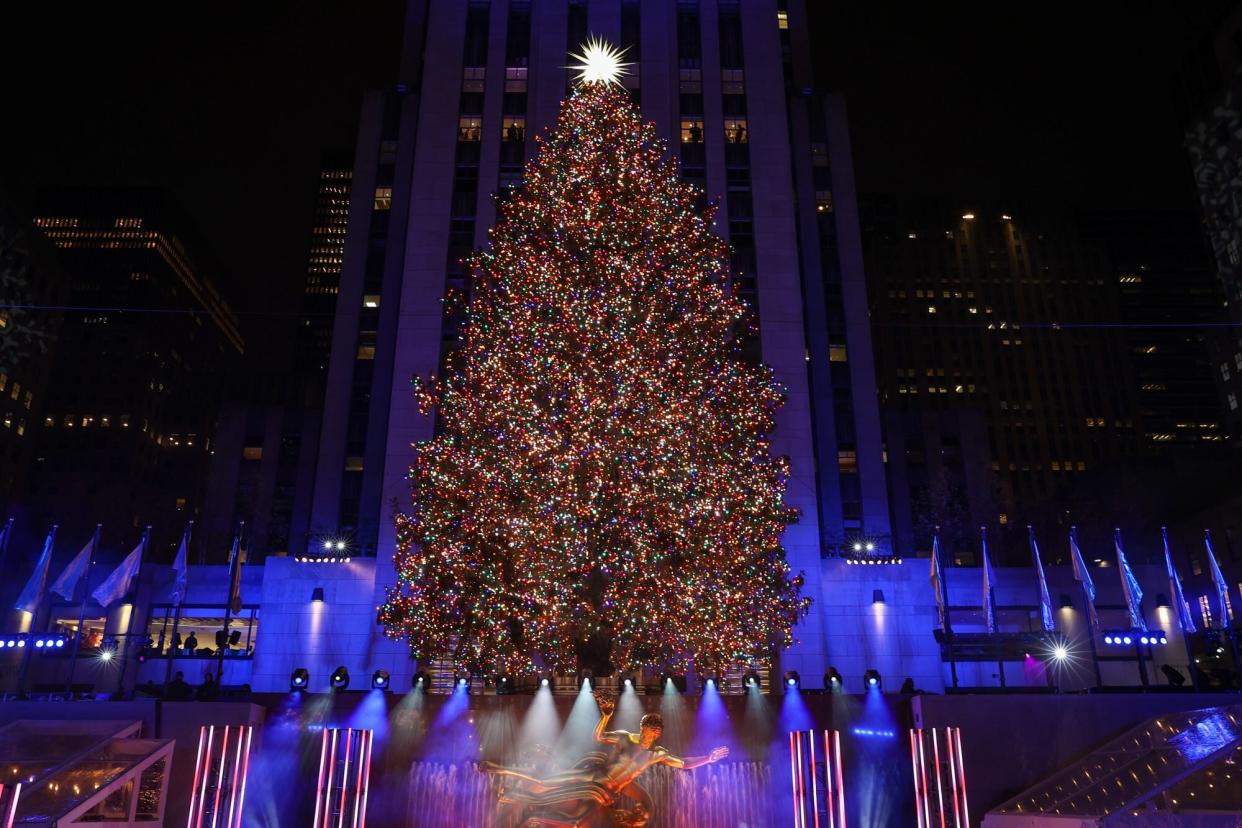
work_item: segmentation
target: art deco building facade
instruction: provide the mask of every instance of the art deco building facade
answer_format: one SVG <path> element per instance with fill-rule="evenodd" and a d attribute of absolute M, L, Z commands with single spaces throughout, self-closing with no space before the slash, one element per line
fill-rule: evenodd
<path fill-rule="evenodd" d="M 325 158 L 317 182 L 306 275 L 302 300 L 302 316 L 299 322 L 297 355 L 299 375 L 319 389 L 326 377 L 331 345 L 333 322 L 344 256 L 350 204 L 350 188 L 353 171 L 348 158 Z"/>
<path fill-rule="evenodd" d="M 59 522 L 65 542 L 85 541 L 96 522 L 105 522 L 107 530 L 133 533 L 152 523 L 154 543 L 175 546 L 183 525 L 201 506 L 203 480 L 211 448 L 210 439 L 225 377 L 235 368 L 244 347 L 236 317 L 217 289 L 207 256 L 187 241 L 188 222 L 164 195 L 149 191 L 84 191 L 50 195 L 33 222 L 55 246 L 70 281 L 66 304 L 76 309 L 66 313 L 48 380 L 47 400 L 34 435 L 39 449 L 28 498 L 34 524 Z"/>
<path fill-rule="evenodd" d="M 445 315 L 442 300 L 449 291 L 470 292 L 462 257 L 482 244 L 497 215 L 493 195 L 519 184 L 539 132 L 552 123 L 569 88 L 568 58 L 592 33 L 622 46 L 634 67 L 624 84 L 681 162 L 682 175 L 721 203 L 717 229 L 735 247 L 733 270 L 760 321 L 755 351 L 789 390 L 773 439 L 774 451 L 793 460 L 788 500 L 802 515 L 784 537 L 794 568 L 806 571 L 812 595 L 818 594 L 820 558 L 863 536 L 890 544 L 889 519 L 848 133 L 842 101 L 813 91 L 805 4 L 782 0 L 518 0 L 431 2 L 416 0 L 408 6 L 400 83 L 366 98 L 358 136 L 348 228 L 328 372 L 309 537 L 349 534 L 360 551 L 388 562 L 394 548 L 393 510 L 408 502 L 412 443 L 431 437 L 435 421 L 417 412 L 409 379 L 435 372 L 458 335 L 459 318 Z M 821 618 L 801 632 L 809 676 L 822 672 Z M 396 577 L 388 563 L 377 567 L 377 594 Z"/>

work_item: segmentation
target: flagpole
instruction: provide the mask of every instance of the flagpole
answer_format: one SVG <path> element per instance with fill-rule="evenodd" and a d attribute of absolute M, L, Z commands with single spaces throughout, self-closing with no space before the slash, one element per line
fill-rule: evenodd
<path fill-rule="evenodd" d="M 144 561 L 148 549 L 151 527 L 149 524 L 144 531 L 141 543 L 141 550 L 133 583 L 133 596 L 130 606 L 130 611 L 127 622 L 122 660 L 118 677 L 117 694 L 123 696 L 124 690 L 124 679 L 130 652 L 130 641 L 134 617 L 138 610 L 138 594 L 141 589 L 141 574 Z"/>
<path fill-rule="evenodd" d="M 72 699 L 72 681 L 75 673 L 77 657 L 83 641 L 84 625 L 87 603 L 90 596 L 90 577 L 98 547 L 101 531 L 101 524 L 97 524 L 91 543 L 91 550 L 83 586 L 83 598 L 81 604 L 76 633 L 66 684 L 66 692 Z"/>
<path fill-rule="evenodd" d="M 165 677 L 163 689 L 163 694 L 166 698 L 168 686 L 171 680 L 175 658 L 175 654 L 173 650 L 173 643 L 176 639 L 178 632 L 179 622 L 185 597 L 183 589 L 178 596 L 178 600 L 174 612 L 172 636 L 169 642 Z M 183 538 L 183 543 L 186 549 L 186 564 L 188 568 L 189 547 L 194 521 L 190 519 L 187 523 Z"/>
<path fill-rule="evenodd" d="M 2 531 L 2 538 L 0 538 L 0 572 L 5 571 L 5 564 L 7 563 L 8 551 L 10 543 L 14 519 L 8 518 Z"/>
<path fill-rule="evenodd" d="M 1089 592 L 1085 581 L 1079 581 L 1086 605 L 1086 616 L 1089 645 L 1098 689 L 1103 687 L 1102 676 L 1100 668 L 1098 654 L 1095 642 L 1096 632 L 1093 620 L 1093 599 Z M 1078 550 L 1076 531 L 1076 526 L 1070 526 L 1071 545 Z M 1082 564 L 1085 570 L 1085 560 Z"/>
<path fill-rule="evenodd" d="M 24 650 L 17 688 L 17 694 L 19 698 L 25 694 L 25 688 L 32 652 L 35 648 L 32 636 L 37 634 L 39 623 L 39 618 L 43 610 L 44 600 L 47 589 L 47 578 L 45 573 L 41 587 L 36 596 L 34 609 L 31 615 L 30 625 L 27 636 L 27 645 Z M 50 552 L 54 547 L 56 533 L 58 528 L 58 524 L 53 524 L 45 544 L 45 548 L 49 555 L 48 564 L 50 568 Z"/>
<path fill-rule="evenodd" d="M 944 605 L 944 626 L 946 637 L 948 641 L 952 686 L 956 689 L 959 685 L 951 620 L 950 604 L 948 584 L 949 579 L 945 570 L 944 558 L 942 554 L 939 559 L 941 582 L 941 594 Z M 941 527 L 934 527 L 936 543 L 938 541 Z"/>
<path fill-rule="evenodd" d="M 1233 625 L 1230 616 L 1227 598 L 1227 585 L 1217 580 L 1217 576 L 1220 572 L 1218 564 L 1211 541 L 1210 529 L 1204 528 L 1205 540 L 1210 556 L 1210 562 L 1213 568 L 1212 577 L 1215 586 L 1219 592 L 1221 586 L 1225 587 L 1226 593 L 1220 597 L 1221 624 L 1222 629 L 1229 640 L 1235 672 L 1237 672 L 1242 663 L 1239 659 L 1239 653 L 1237 636 L 1233 629 Z"/>
<path fill-rule="evenodd" d="M 234 572 L 235 568 L 239 570 L 241 565 L 241 539 L 244 533 L 244 521 L 239 522 L 234 544 L 235 554 L 231 556 L 229 574 L 229 591 L 226 602 L 223 630 L 224 636 L 223 641 L 217 645 L 217 662 L 216 681 L 217 695 L 223 686 L 222 677 L 224 657 L 224 651 L 228 644 L 229 626 L 232 614 Z"/>
<path fill-rule="evenodd" d="M 1180 581 L 1173 582 L 1178 576 L 1173 566 L 1166 525 L 1162 526 L 1161 531 L 1171 583 L 1170 588 L 1171 593 L 1170 604 L 1175 606 L 1177 614 L 1179 631 L 1182 638 L 1187 660 L 1187 668 L 1190 675 L 1192 686 L 1195 692 L 1199 690 L 1197 673 L 1193 664 L 1193 653 L 1189 636 L 1183 616 L 1188 609 L 1182 591 Z"/>

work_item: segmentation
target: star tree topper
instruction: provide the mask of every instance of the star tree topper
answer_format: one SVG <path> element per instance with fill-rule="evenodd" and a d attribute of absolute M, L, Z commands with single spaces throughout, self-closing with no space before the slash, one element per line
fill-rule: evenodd
<path fill-rule="evenodd" d="M 593 37 L 582 47 L 580 52 L 569 55 L 580 62 L 566 67 L 577 72 L 576 82 L 580 84 L 600 83 L 621 85 L 620 77 L 628 73 L 628 68 L 634 64 L 621 61 L 624 51 L 601 39 Z"/>

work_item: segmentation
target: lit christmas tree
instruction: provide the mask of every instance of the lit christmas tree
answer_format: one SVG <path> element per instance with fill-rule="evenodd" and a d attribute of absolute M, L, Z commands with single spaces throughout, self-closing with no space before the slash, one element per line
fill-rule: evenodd
<path fill-rule="evenodd" d="M 571 669 L 579 662 L 628 668 L 696 662 L 701 671 L 721 668 L 791 642 L 791 628 L 809 606 L 786 562 L 779 538 L 794 515 L 783 503 L 788 461 L 771 457 L 767 438 L 783 393 L 767 368 L 743 361 L 736 335 L 749 314 L 727 285 L 729 247 L 710 231 L 712 209 L 696 209 L 697 190 L 680 181 L 651 125 L 643 125 L 616 77 L 617 54 L 594 43 L 584 56 L 579 81 L 525 172 L 525 182 L 501 208 L 489 249 L 473 258 L 474 286 L 459 347 L 447 359 L 445 376 L 415 385 L 425 414 L 437 407 L 442 427 L 436 439 L 420 444 L 412 474 L 413 512 L 398 516 L 397 582 L 379 616 L 389 636 L 407 639 L 416 659 L 447 657 L 474 670 Z"/>

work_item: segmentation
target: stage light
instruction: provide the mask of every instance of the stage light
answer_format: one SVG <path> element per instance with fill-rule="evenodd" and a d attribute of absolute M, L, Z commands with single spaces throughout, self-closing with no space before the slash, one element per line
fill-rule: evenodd
<path fill-rule="evenodd" d="M 1054 646 L 1052 653 L 1054 659 L 1058 661 L 1063 661 L 1067 659 L 1069 655 L 1068 649 L 1063 645 L 1059 645 Z"/>
<path fill-rule="evenodd" d="M 326 550 L 332 550 L 332 540 L 325 540 L 323 543 L 323 548 Z"/>
<path fill-rule="evenodd" d="M 412 678 L 412 689 L 425 691 L 429 689 L 429 677 L 427 673 L 423 671 L 417 671 Z"/>
<path fill-rule="evenodd" d="M 593 678 L 593 671 L 588 668 L 583 668 L 578 671 L 578 676 L 580 680 L 579 686 L 591 686 Z"/>
<path fill-rule="evenodd" d="M 1114 643 L 1112 635 L 1105 635 L 1103 640 L 1106 645 L 1111 645 Z"/>
<path fill-rule="evenodd" d="M 744 674 L 743 680 L 743 684 L 746 689 L 751 692 L 760 692 L 762 685 L 760 674 L 756 671 L 750 670 Z"/>
<path fill-rule="evenodd" d="M 290 687 L 291 691 L 305 690 L 309 684 L 309 673 L 306 668 L 298 667 L 292 673 L 290 679 Z"/>
<path fill-rule="evenodd" d="M 1122 637 L 1122 641 L 1125 645 L 1129 645 L 1133 643 L 1133 640 L 1131 636 L 1127 635 Z"/>
<path fill-rule="evenodd" d="M 109 650 L 102 650 L 99 654 L 99 660 L 106 662 L 110 662 L 113 656 L 113 652 Z"/>
<path fill-rule="evenodd" d="M 1139 639 L 1140 644 L 1147 645 L 1149 642 L 1148 636 L 1142 635 Z"/>
<path fill-rule="evenodd" d="M 453 683 L 454 687 L 453 692 L 455 693 L 460 692 L 469 694 L 470 690 L 470 677 L 468 674 L 454 673 Z"/>
<path fill-rule="evenodd" d="M 42 649 L 45 644 L 45 640 L 41 638 L 37 638 L 35 641 L 35 647 L 38 649 Z"/>
<path fill-rule="evenodd" d="M 880 689 L 882 685 L 882 677 L 878 670 L 872 669 L 868 669 L 864 675 L 864 685 L 869 689 L 871 688 Z"/>
<path fill-rule="evenodd" d="M 870 552 L 875 550 L 875 544 L 872 542 L 867 542 L 865 545 L 865 551 Z"/>
<path fill-rule="evenodd" d="M 496 695 L 512 695 L 515 691 L 514 681 L 506 674 L 498 674 L 495 679 Z"/>
<path fill-rule="evenodd" d="M 843 688 L 843 679 L 838 670 L 834 667 L 830 666 L 824 675 L 824 688 L 830 692 L 840 692 Z"/>
<path fill-rule="evenodd" d="M 800 690 L 800 674 L 796 671 L 786 671 L 783 676 L 784 685 L 788 691 L 790 690 L 795 691 Z"/>
<path fill-rule="evenodd" d="M 335 669 L 330 677 L 330 685 L 333 690 L 342 691 L 347 689 L 350 682 L 350 678 L 346 667 L 342 665 Z"/>
<path fill-rule="evenodd" d="M 853 545 L 853 549 L 855 552 L 859 552 L 863 551 L 863 545 L 856 541 Z"/>
<path fill-rule="evenodd" d="M 687 677 L 683 674 L 662 673 L 659 678 L 660 690 L 667 690 L 669 684 L 671 683 L 674 689 L 681 693 L 687 692 Z"/>
<path fill-rule="evenodd" d="M 1167 636 L 1162 633 L 1159 637 L 1159 644 L 1166 645 L 1168 642 Z"/>
<path fill-rule="evenodd" d="M 542 677 L 540 680 L 540 687 L 546 687 L 550 686 L 550 681 L 548 677 Z"/>
<path fill-rule="evenodd" d="M 378 669 L 373 672 L 371 683 L 372 689 L 388 690 L 390 686 L 390 675 L 386 670 Z"/>

